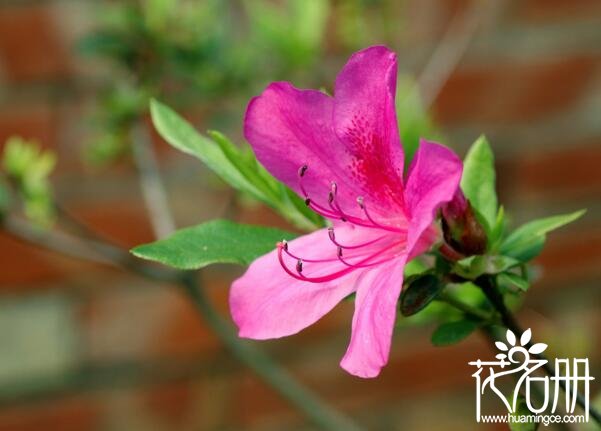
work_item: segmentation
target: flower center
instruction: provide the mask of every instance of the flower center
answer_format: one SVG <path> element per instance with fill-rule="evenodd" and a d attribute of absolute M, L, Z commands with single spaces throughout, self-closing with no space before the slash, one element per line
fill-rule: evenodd
<path fill-rule="evenodd" d="M 334 280 L 360 268 L 367 268 L 379 265 L 401 256 L 404 251 L 403 247 L 407 237 L 405 229 L 385 225 L 376 221 L 368 211 L 364 198 L 359 196 L 355 199 L 365 219 L 349 214 L 342 209 L 337 198 L 338 185 L 333 181 L 327 196 L 328 209 L 312 200 L 303 184 L 303 180 L 308 170 L 308 166 L 304 165 L 298 170 L 299 182 L 299 187 L 305 198 L 305 203 L 315 212 L 331 220 L 339 220 L 348 224 L 365 228 L 374 228 L 385 232 L 381 236 L 356 244 L 343 244 L 337 238 L 333 227 L 328 228 L 328 234 L 330 241 L 336 248 L 336 255 L 330 258 L 316 259 L 307 259 L 292 253 L 287 242 L 283 241 L 277 244 L 279 261 L 283 269 L 292 277 L 299 280 L 318 283 Z M 307 264 L 341 263 L 344 268 L 328 274 L 316 276 L 307 276 L 303 272 Z M 297 261 L 292 270 L 286 259 Z"/>

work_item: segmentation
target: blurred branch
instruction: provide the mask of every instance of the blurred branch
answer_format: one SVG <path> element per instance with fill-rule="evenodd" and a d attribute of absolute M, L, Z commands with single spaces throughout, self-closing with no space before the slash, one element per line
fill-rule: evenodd
<path fill-rule="evenodd" d="M 292 404 L 296 406 L 319 427 L 326 430 L 346 430 L 351 431 L 361 429 L 349 419 L 324 404 L 307 389 L 298 383 L 289 373 L 279 366 L 268 356 L 248 343 L 240 340 L 231 327 L 215 310 L 209 302 L 202 288 L 194 277 L 193 273 L 189 273 L 182 279 L 187 291 L 194 304 L 210 326 L 235 356 L 252 369 L 267 383 L 274 388 Z"/>
<path fill-rule="evenodd" d="M 140 120 L 132 126 L 130 133 L 132 145 L 133 160 L 138 170 L 141 188 L 144 199 L 156 237 L 161 238 L 167 236 L 175 230 L 175 224 L 171 213 L 169 209 L 167 193 L 158 173 L 159 168 L 156 156 L 152 146 L 152 142 L 148 132 L 144 124 Z"/>
<path fill-rule="evenodd" d="M 430 108 L 438 96 L 442 88 L 456 68 L 477 31 L 482 19 L 495 2 L 488 1 L 476 1 L 468 10 L 462 13 L 457 13 L 453 18 L 442 38 L 438 44 L 418 79 L 415 90 L 419 92 L 426 111 Z"/>
<path fill-rule="evenodd" d="M 127 252 L 111 244 L 91 239 L 86 239 L 60 231 L 43 229 L 33 225 L 30 222 L 16 216 L 8 215 L 2 219 L 0 226 L 9 234 L 18 240 L 33 244 L 47 250 L 55 252 L 77 259 L 99 264 L 111 266 L 129 270 L 140 275 L 159 281 L 176 281 L 175 271 L 159 268 L 146 264 L 135 258 Z"/>

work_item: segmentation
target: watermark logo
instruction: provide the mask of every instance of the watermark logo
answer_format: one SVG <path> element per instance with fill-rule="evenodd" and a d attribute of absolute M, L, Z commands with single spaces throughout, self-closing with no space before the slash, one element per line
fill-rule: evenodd
<path fill-rule="evenodd" d="M 501 422 L 516 421 L 516 414 L 522 396 L 527 408 L 532 414 L 530 421 L 542 422 L 546 425 L 550 422 L 589 422 L 589 385 L 594 378 L 590 376 L 588 358 L 582 359 L 556 359 L 552 377 L 535 372 L 545 367 L 549 370 L 548 361 L 540 356 L 548 347 L 545 343 L 530 344 L 532 333 L 529 328 L 521 336 L 519 340 L 511 330 L 507 330 L 506 342 L 498 341 L 495 344 L 499 352 L 495 357 L 496 361 L 485 361 L 479 360 L 468 363 L 478 368 L 472 376 L 476 381 L 476 417 L 478 422 L 490 422 L 490 416 L 482 415 L 481 408 L 481 398 L 487 392 L 495 393 L 505 406 L 508 412 L 508 416 L 494 416 Z M 506 375 L 515 380 L 515 386 L 509 395 L 502 393 L 497 386 L 497 382 L 503 381 Z M 574 415 L 579 391 L 583 391 L 585 411 L 582 418 Z M 564 415 L 554 415 L 559 411 L 564 411 Z M 543 411 L 550 414 L 542 415 Z M 537 397 L 532 396 L 536 391 Z"/>

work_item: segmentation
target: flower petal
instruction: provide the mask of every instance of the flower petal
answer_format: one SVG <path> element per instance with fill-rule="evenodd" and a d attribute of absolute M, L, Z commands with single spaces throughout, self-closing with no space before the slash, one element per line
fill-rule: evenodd
<path fill-rule="evenodd" d="M 325 94 L 315 90 L 300 90 L 285 82 L 277 82 L 269 85 L 261 95 L 252 99 L 248 106 L 245 117 L 244 132 L 258 159 L 271 174 L 303 196 L 299 183 L 298 171 L 304 164 L 309 167 L 303 179 L 303 185 L 313 201 L 324 207 L 328 207 L 327 199 L 331 181 L 337 182 L 339 197 L 345 201 L 351 201 L 356 208 L 355 199 L 360 193 L 346 174 L 346 170 L 342 163 L 343 146 L 335 135 L 332 127 L 333 99 Z"/>
<path fill-rule="evenodd" d="M 323 283 L 314 283 L 297 280 L 286 273 L 279 262 L 276 250 L 261 257 L 252 263 L 244 275 L 233 282 L 230 292 L 230 310 L 234 321 L 239 328 L 239 335 L 246 338 L 259 339 L 278 338 L 296 333 L 315 322 L 328 312 L 341 300 L 355 290 L 355 282 L 361 271 L 352 271 L 334 280 Z M 307 259 L 302 274 L 309 276 L 318 276 L 337 272 L 349 268 L 337 259 L 337 248 L 330 241 L 327 229 L 322 229 L 291 241 L 287 246 L 290 251 L 299 256 Z M 348 243 L 362 238 L 363 233 L 356 229 L 345 229 L 341 228 L 337 231 L 337 238 Z M 328 262 L 312 263 L 308 259 L 328 259 Z M 291 259 L 290 267 L 294 270 L 295 260 Z"/>
<path fill-rule="evenodd" d="M 383 46 L 374 46 L 358 52 L 351 57 L 336 79 L 334 107 L 334 126 L 337 135 L 346 147 L 345 160 L 342 164 L 350 170 L 353 177 L 361 184 L 364 194 L 369 197 L 377 207 L 389 208 L 393 205 L 402 206 L 403 175 L 404 157 L 400 142 L 394 101 L 395 97 L 397 73 L 396 54 Z"/>
<path fill-rule="evenodd" d="M 440 205 L 452 199 L 459 184 L 462 172 L 462 162 L 451 150 L 439 144 L 433 143 L 422 139 L 410 167 L 405 189 L 405 200 L 411 221 L 408 236 L 408 248 L 410 253 L 415 246 L 421 243 L 420 238 L 432 224 L 436 211 Z"/>
<path fill-rule="evenodd" d="M 376 377 L 382 368 L 388 361 L 394 324 L 396 317 L 397 301 L 402 287 L 405 258 L 400 258 L 364 272 L 357 281 L 357 293 L 355 301 L 355 312 L 353 317 L 351 341 L 340 364 L 343 369 L 356 376 L 366 378 Z"/>

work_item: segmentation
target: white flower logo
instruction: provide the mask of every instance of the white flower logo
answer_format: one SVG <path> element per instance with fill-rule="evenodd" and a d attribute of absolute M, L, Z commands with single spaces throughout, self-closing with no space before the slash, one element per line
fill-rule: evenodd
<path fill-rule="evenodd" d="M 496 341 L 495 344 L 498 349 L 502 352 L 509 352 L 507 353 L 500 353 L 496 355 L 496 359 L 503 360 L 509 356 L 511 357 L 513 352 L 517 350 L 525 350 L 531 339 L 532 333 L 531 329 L 529 328 L 521 335 L 518 346 L 516 335 L 511 330 L 507 329 L 506 336 L 507 344 L 501 341 Z M 548 346 L 544 343 L 536 343 L 527 349 L 528 353 L 535 355 L 539 354 L 546 350 Z"/>

